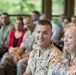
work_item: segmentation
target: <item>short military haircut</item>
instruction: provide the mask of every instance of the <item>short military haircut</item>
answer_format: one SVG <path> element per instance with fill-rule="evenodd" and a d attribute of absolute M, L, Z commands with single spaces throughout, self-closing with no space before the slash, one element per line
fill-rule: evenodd
<path fill-rule="evenodd" d="M 0 15 L 7 15 L 9 18 L 9 14 L 5 12 Z"/>
<path fill-rule="evenodd" d="M 35 13 L 40 16 L 40 13 L 37 11 L 32 11 L 32 13 Z"/>
<path fill-rule="evenodd" d="M 52 25 L 49 21 L 45 20 L 39 20 L 37 24 L 38 25 L 46 25 L 51 27 L 52 29 Z"/>

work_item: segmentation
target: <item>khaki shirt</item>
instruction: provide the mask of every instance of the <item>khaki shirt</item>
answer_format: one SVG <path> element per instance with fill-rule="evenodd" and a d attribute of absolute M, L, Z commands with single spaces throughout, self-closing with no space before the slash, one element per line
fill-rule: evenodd
<path fill-rule="evenodd" d="M 27 51 L 25 52 L 32 50 L 32 47 L 35 41 L 35 37 L 33 36 L 35 36 L 35 32 L 32 32 L 28 30 L 24 36 L 23 39 L 22 43 L 21 43 L 20 47 L 25 48 L 23 49 Z"/>
<path fill-rule="evenodd" d="M 28 67 L 29 65 L 32 73 L 32 75 L 47 75 L 48 71 L 48 69 L 53 67 L 58 61 L 59 60 L 59 56 L 62 54 L 60 50 L 58 50 L 52 43 L 48 49 L 47 49 L 42 53 L 39 52 L 41 51 L 39 47 L 36 47 L 36 50 L 33 50 L 30 55 L 29 58 L 28 63 Z"/>

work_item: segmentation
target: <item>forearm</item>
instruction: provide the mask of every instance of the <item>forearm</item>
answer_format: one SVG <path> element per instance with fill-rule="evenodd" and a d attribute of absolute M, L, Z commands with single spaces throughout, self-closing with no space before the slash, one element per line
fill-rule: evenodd
<path fill-rule="evenodd" d="M 31 71 L 29 66 L 27 66 L 26 70 L 23 75 L 32 75 Z"/>
<path fill-rule="evenodd" d="M 20 56 L 23 54 L 24 50 L 24 49 L 20 47 L 17 52 L 16 54 Z"/>
<path fill-rule="evenodd" d="M 29 56 L 31 52 L 32 51 L 30 51 L 26 53 L 26 57 L 30 57 Z"/>
<path fill-rule="evenodd" d="M 18 50 L 20 48 L 18 47 L 14 47 L 14 50 Z"/>

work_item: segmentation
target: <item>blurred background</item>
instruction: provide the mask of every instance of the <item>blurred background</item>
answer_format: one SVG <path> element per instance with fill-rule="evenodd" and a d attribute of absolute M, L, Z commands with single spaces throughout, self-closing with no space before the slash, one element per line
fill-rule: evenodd
<path fill-rule="evenodd" d="M 17 16 L 21 16 L 22 15 L 23 16 L 30 15 L 32 11 L 36 10 L 40 12 L 40 14 L 45 13 L 47 13 L 53 21 L 57 24 L 58 24 L 60 15 L 63 14 L 67 15 L 69 18 L 73 16 L 74 15 L 76 15 L 76 0 L 0 0 L 0 14 L 4 13 L 2 12 L 7 12 L 10 16 L 12 23 Z"/>

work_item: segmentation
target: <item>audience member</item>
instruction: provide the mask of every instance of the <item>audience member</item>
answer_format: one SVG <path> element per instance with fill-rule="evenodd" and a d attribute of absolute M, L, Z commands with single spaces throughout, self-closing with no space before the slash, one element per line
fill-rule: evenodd
<path fill-rule="evenodd" d="M 62 26 L 63 26 L 63 31 L 64 29 L 71 21 L 71 19 L 66 17 L 67 18 L 64 18 Z"/>
<path fill-rule="evenodd" d="M 27 31 L 23 29 L 23 25 L 24 27 L 23 23 L 23 19 L 20 17 L 19 16 L 16 20 L 15 25 L 15 30 L 11 31 L 9 35 L 8 42 L 8 51 L 11 52 L 18 50 L 21 43 L 24 35 L 26 32 Z"/>
<path fill-rule="evenodd" d="M 71 19 L 66 17 L 66 18 L 63 19 L 63 23 L 62 24 L 63 30 L 61 30 L 59 35 L 59 39 L 56 44 L 57 47 L 62 51 L 63 50 L 64 42 L 63 41 L 65 28 L 68 27 L 71 21 Z"/>
<path fill-rule="evenodd" d="M 75 33 L 76 29 L 76 23 L 74 27 L 74 25 L 72 26 L 68 26 L 70 27 L 66 28 L 64 35 L 64 47 L 62 56 L 59 63 L 55 66 L 53 70 L 51 70 L 50 68 L 49 73 L 48 75 L 76 75 L 76 31 Z"/>
<path fill-rule="evenodd" d="M 56 48 L 53 44 L 50 39 L 52 36 L 52 26 L 50 22 L 46 20 L 39 20 L 37 25 L 36 28 L 36 32 L 35 37 L 37 44 L 34 49 L 31 53 L 29 57 L 28 64 L 28 65 L 24 74 L 22 75 L 47 75 L 48 71 L 48 69 L 53 67 L 58 61 L 60 55 L 62 54 L 61 51 Z"/>
<path fill-rule="evenodd" d="M 60 21 L 58 25 L 60 29 L 61 32 L 63 30 L 63 26 L 62 26 L 64 18 L 66 18 L 66 15 L 65 14 L 61 14 L 60 17 Z"/>
<path fill-rule="evenodd" d="M 24 27 L 23 27 L 27 32 L 28 28 L 27 30 L 27 25 L 25 23 L 25 19 L 24 18 L 28 16 L 30 17 L 32 16 L 28 15 L 26 16 L 24 16 L 23 19 Z"/>
<path fill-rule="evenodd" d="M 39 19 L 40 15 L 41 14 L 37 11 L 32 11 L 31 17 L 35 25 L 36 25 Z"/>
<path fill-rule="evenodd" d="M 1 15 L 1 19 L 2 25 L 0 31 L 0 56 L 1 58 L 3 54 L 8 51 L 7 44 L 8 34 L 9 36 L 10 31 L 14 29 L 13 25 L 10 23 L 10 19 L 8 14 L 6 13 L 2 13 Z"/>
<path fill-rule="evenodd" d="M 75 24 L 76 24 L 76 16 L 72 16 L 71 19 L 72 23 Z"/>

